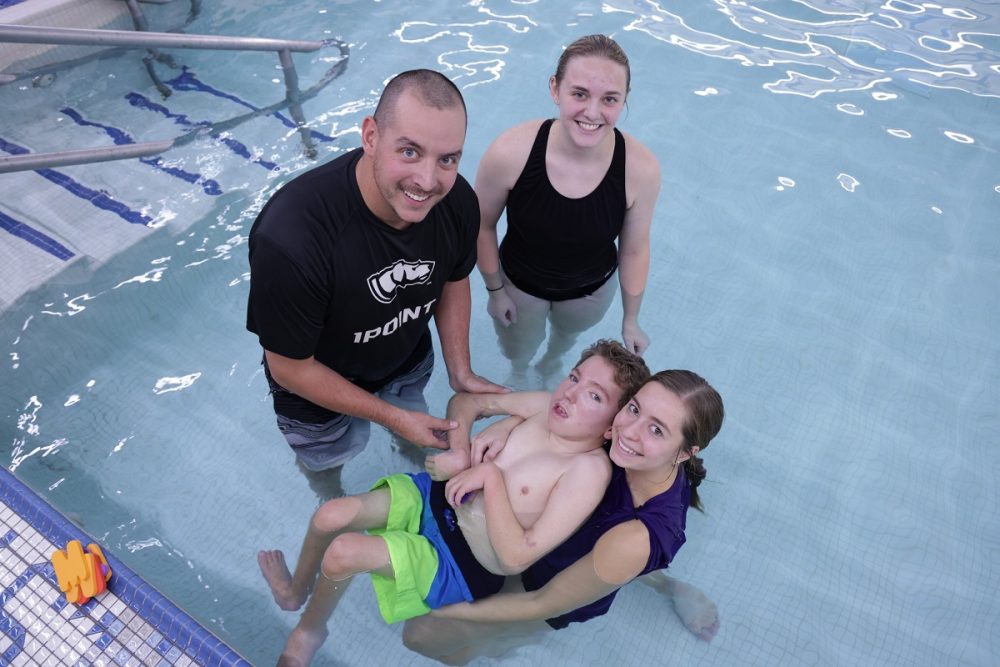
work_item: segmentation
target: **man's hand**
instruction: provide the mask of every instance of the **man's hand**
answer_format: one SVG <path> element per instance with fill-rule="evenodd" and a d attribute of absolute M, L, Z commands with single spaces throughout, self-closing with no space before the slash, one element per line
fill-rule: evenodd
<path fill-rule="evenodd" d="M 418 446 L 445 449 L 449 449 L 448 436 L 449 432 L 458 426 L 457 422 L 438 418 L 420 412 L 400 410 L 398 416 L 384 425 L 404 439 Z"/>
<path fill-rule="evenodd" d="M 456 392 L 483 393 L 508 393 L 512 390 L 507 387 L 494 383 L 482 377 L 471 372 L 471 370 L 462 376 L 453 375 L 449 374 L 449 382 L 452 389 Z"/>
<path fill-rule="evenodd" d="M 459 473 L 447 482 L 445 490 L 446 499 L 453 508 L 458 508 L 469 494 L 482 490 L 491 477 L 501 481 L 502 476 L 498 467 L 490 461 L 475 466 Z"/>

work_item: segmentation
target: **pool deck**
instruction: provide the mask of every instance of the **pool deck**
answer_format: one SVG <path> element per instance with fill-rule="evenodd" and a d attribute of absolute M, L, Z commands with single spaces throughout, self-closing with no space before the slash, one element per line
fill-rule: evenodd
<path fill-rule="evenodd" d="M 51 561 L 52 554 L 73 539 L 86 544 L 94 541 L 5 469 L 0 469 L 0 652 L 0 665 L 45 667 L 59 665 L 120 665 L 124 667 L 186 667 L 196 665 L 209 667 L 250 666 L 249 662 L 195 621 L 112 555 L 105 553 L 113 573 L 106 592 L 80 606 L 68 603 L 59 588 Z"/>

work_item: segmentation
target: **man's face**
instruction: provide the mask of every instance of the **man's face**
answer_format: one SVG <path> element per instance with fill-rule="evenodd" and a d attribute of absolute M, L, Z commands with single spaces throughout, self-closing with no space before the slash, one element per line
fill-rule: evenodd
<path fill-rule="evenodd" d="M 609 438 L 612 420 L 617 412 L 622 390 L 615 381 L 613 366 L 604 358 L 597 355 L 590 357 L 570 372 L 553 393 L 550 406 L 548 423 L 551 431 L 557 435 L 582 439 L 591 438 Z"/>
<path fill-rule="evenodd" d="M 417 94 L 407 91 L 400 95 L 388 121 L 379 126 L 371 117 L 364 119 L 362 137 L 365 154 L 371 160 L 375 189 L 371 190 L 361 187 L 365 202 L 376 216 L 391 226 L 400 230 L 423 220 L 434 206 L 445 197 L 455 183 L 465 135 L 466 119 L 460 103 L 450 108 L 438 109 L 424 104 Z"/>

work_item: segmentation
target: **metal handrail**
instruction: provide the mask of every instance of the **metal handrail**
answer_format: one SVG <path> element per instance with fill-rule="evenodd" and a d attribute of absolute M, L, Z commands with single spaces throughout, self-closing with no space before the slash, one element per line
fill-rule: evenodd
<path fill-rule="evenodd" d="M 175 48 L 213 50 L 273 51 L 277 53 L 283 74 L 286 92 L 285 101 L 292 117 L 298 127 L 306 155 L 313 158 L 316 154 L 301 105 L 302 97 L 298 87 L 298 76 L 291 56 L 291 52 L 309 52 L 318 50 L 328 43 L 323 41 L 287 40 L 265 38 L 183 34 L 142 31 L 138 32 L 102 29 L 84 29 L 44 26 L 0 24 L 0 42 L 63 45 L 77 45 L 133 49 Z M 146 144 L 18 156 L 0 159 L 0 173 L 46 167 L 82 163 L 85 155 L 93 155 L 95 162 L 159 153 L 175 144 L 173 140 Z M 150 153 L 132 152 L 135 146 L 145 146 L 147 150 L 165 144 L 165 146 Z M 169 94 L 152 71 L 151 65 L 147 62 L 153 81 L 164 94 Z M 10 79 L 0 78 L 0 85 Z"/>
<path fill-rule="evenodd" d="M 0 156 L 0 173 L 6 173 L 91 163 L 148 156 L 164 152 L 175 144 L 173 139 L 163 141 L 131 144 L 101 148 L 96 148 L 5 156 Z"/>
<path fill-rule="evenodd" d="M 285 40 L 264 38 L 126 31 L 120 30 L 88 29 L 0 24 L 0 42 L 64 45 L 79 45 L 130 48 L 174 48 L 220 50 L 279 51 L 310 52 L 320 49 L 325 44 L 321 41 Z"/>

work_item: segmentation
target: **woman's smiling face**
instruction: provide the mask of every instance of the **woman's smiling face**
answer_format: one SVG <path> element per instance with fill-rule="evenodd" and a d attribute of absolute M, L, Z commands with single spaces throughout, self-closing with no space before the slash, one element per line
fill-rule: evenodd
<path fill-rule="evenodd" d="M 582 146 L 595 145 L 611 133 L 623 109 L 627 93 L 627 75 L 625 67 L 607 58 L 599 56 L 575 56 L 568 61 L 562 80 L 557 83 L 554 76 L 550 81 L 550 94 L 560 110 L 560 121 L 565 124 L 572 139 Z"/>
<path fill-rule="evenodd" d="M 656 382 L 647 382 L 617 414 L 612 425 L 612 444 L 609 457 L 620 467 L 630 470 L 645 470 L 670 469 L 688 459 L 693 452 L 685 451 L 683 429 L 689 417 L 688 409 L 679 396 Z"/>

